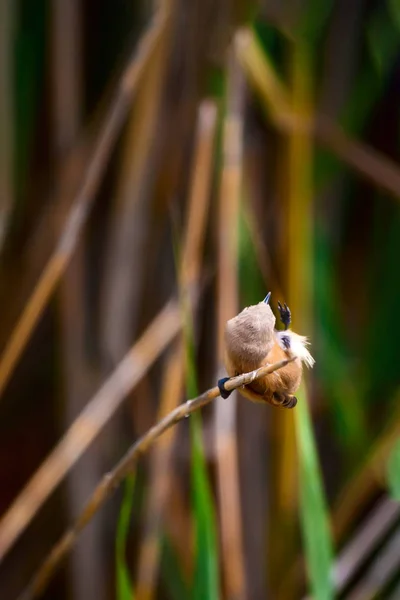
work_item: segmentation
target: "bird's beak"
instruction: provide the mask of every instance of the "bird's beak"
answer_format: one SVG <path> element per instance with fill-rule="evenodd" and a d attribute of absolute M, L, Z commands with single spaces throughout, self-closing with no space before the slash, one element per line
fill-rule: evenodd
<path fill-rule="evenodd" d="M 267 304 L 268 304 L 271 296 L 271 292 L 269 292 L 265 298 L 263 302 Z"/>

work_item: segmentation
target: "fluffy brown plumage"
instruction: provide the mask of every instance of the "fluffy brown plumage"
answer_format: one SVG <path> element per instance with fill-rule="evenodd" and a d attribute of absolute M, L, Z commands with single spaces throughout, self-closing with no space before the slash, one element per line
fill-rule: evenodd
<path fill-rule="evenodd" d="M 242 312 L 227 322 L 225 332 L 225 365 L 229 376 L 236 376 L 279 361 L 296 356 L 295 360 L 284 367 L 246 386 L 239 387 L 239 392 L 245 397 L 255 402 L 269 403 L 275 406 L 291 408 L 295 406 L 297 402 L 294 394 L 300 386 L 302 374 L 302 363 L 312 366 L 314 361 L 306 347 L 307 339 L 289 330 L 283 331 L 276 331 L 275 326 L 276 319 L 269 305 L 263 301 L 258 304 L 245 308 Z"/>

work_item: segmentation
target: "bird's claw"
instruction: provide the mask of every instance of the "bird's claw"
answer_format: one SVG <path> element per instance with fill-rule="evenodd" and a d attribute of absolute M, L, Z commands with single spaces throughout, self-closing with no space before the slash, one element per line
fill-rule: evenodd
<path fill-rule="evenodd" d="M 283 404 L 282 405 L 286 408 L 290 409 L 294 408 L 297 404 L 297 398 L 294 396 L 287 396 Z"/>
<path fill-rule="evenodd" d="M 278 300 L 278 308 L 280 315 L 280 319 L 283 324 L 284 324 L 285 328 L 285 330 L 289 328 L 291 321 L 291 313 L 289 308 L 285 302 L 283 306 Z"/>
<path fill-rule="evenodd" d="M 291 409 L 295 407 L 297 403 L 297 399 L 295 396 L 284 393 L 280 393 L 276 392 L 274 394 L 274 404 L 279 407 Z"/>

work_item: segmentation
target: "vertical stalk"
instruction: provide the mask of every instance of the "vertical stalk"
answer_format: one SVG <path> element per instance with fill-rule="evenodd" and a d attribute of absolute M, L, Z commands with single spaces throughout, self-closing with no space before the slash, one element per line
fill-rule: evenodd
<path fill-rule="evenodd" d="M 223 131 L 223 163 L 218 212 L 218 263 L 219 267 L 218 280 L 218 356 L 219 370 L 222 370 L 224 346 L 224 330 L 226 322 L 238 312 L 238 225 L 242 180 L 243 144 L 243 115 L 245 96 L 245 85 L 243 73 L 232 50 L 229 61 L 228 74 L 227 105 Z M 218 399 L 215 405 L 215 422 L 218 495 L 220 514 L 222 553 L 222 563 L 227 600 L 233 600 L 246 597 L 246 590 L 241 522 L 241 509 L 237 438 L 237 396 L 235 392 L 228 400 Z"/>

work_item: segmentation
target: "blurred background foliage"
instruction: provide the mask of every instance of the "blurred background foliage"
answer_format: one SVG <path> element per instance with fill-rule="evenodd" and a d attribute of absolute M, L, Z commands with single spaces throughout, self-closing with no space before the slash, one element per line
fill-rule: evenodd
<path fill-rule="evenodd" d="M 398 350 L 400 291 L 400 169 L 399 164 L 400 8 L 399 0 L 167 0 L 130 2 L 126 0 L 0 0 L 0 409 L 0 506 L 0 598 L 16 598 L 68 524 L 76 517 L 100 478 L 151 425 L 185 399 L 213 386 L 223 372 L 222 332 L 227 319 L 272 291 L 272 305 L 285 300 L 292 310 L 294 330 L 309 336 L 317 366 L 307 374 L 293 412 L 253 405 L 235 394 L 176 425 L 140 462 L 135 473 L 86 527 L 63 568 L 54 577 L 42 598 L 116 599 L 347 599 L 400 598 L 400 431 Z M 160 330 L 143 358 L 144 375 L 95 432 L 94 441 L 78 452 L 58 486 L 57 468 L 44 472 L 55 493 L 42 491 L 40 502 L 27 483 L 92 397 L 172 296 L 180 305 L 179 335 Z M 17 496 L 32 518 L 16 519 L 20 532 L 4 551 L 4 532 Z"/>

